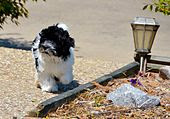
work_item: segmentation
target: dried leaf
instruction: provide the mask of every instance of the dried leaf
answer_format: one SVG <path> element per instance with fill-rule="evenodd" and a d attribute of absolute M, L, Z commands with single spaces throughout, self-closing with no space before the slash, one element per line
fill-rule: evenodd
<path fill-rule="evenodd" d="M 96 88 L 103 90 L 104 92 L 108 92 L 112 90 L 113 89 L 107 86 L 103 86 L 96 82 L 92 82 L 92 84 L 96 86 Z"/>
<path fill-rule="evenodd" d="M 155 81 L 150 81 L 148 85 L 155 88 L 159 86 L 159 85 L 160 84 Z"/>

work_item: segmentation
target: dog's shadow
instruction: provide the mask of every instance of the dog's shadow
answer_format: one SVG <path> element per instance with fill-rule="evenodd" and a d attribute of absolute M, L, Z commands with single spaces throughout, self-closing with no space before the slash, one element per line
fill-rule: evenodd
<path fill-rule="evenodd" d="M 79 81 L 73 80 L 71 83 L 67 84 L 58 83 L 57 86 L 58 84 L 58 91 L 56 92 L 52 92 L 55 93 L 59 94 L 69 91 L 67 90 L 71 90 L 79 86 L 80 84 L 77 82 Z"/>

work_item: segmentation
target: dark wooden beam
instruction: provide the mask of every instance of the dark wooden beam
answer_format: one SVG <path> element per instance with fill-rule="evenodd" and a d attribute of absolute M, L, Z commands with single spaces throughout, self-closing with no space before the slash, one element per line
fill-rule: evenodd
<path fill-rule="evenodd" d="M 150 63 L 157 64 L 166 65 L 170 65 L 170 57 L 160 56 L 150 55 L 145 56 L 147 57 L 147 62 Z M 140 62 L 140 58 L 139 54 L 135 54 L 134 58 L 136 60 L 134 61 Z"/>
<path fill-rule="evenodd" d="M 165 65 L 158 64 L 148 63 L 147 66 L 147 71 L 152 72 L 159 73 L 159 69 Z"/>
<path fill-rule="evenodd" d="M 150 59 L 147 61 L 150 63 L 158 64 L 165 65 L 170 65 L 170 57 L 160 56 L 151 55 Z"/>

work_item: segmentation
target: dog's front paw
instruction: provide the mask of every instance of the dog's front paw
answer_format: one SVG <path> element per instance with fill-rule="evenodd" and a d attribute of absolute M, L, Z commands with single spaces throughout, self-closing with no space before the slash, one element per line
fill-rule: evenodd
<path fill-rule="evenodd" d="M 45 92 L 54 93 L 52 92 L 57 92 L 58 90 L 58 86 L 56 85 L 57 86 L 49 87 L 42 87 L 42 91 Z"/>
<path fill-rule="evenodd" d="M 66 76 L 68 75 L 64 76 L 60 78 L 60 82 L 63 84 L 67 84 L 71 83 L 73 79 L 72 76 Z"/>
<path fill-rule="evenodd" d="M 58 86 L 56 86 L 58 85 L 54 86 L 51 88 L 51 92 L 58 92 Z"/>

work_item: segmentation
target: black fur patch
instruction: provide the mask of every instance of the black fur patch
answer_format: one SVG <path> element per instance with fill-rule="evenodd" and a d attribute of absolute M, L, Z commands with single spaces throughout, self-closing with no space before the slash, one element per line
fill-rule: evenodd
<path fill-rule="evenodd" d="M 38 72 L 39 71 L 38 68 L 39 64 L 38 66 L 38 58 L 35 58 L 35 63 L 37 71 Z"/>
<path fill-rule="evenodd" d="M 70 50 L 69 52 L 70 47 L 75 47 L 74 39 L 70 37 L 69 33 L 61 28 L 58 28 L 57 25 L 53 25 L 55 26 L 50 26 L 47 28 L 42 30 L 40 34 L 40 43 L 39 48 L 41 47 L 43 43 L 48 42 L 52 44 L 54 49 L 51 50 L 55 50 L 55 54 L 52 55 L 55 55 L 62 58 L 62 59 L 66 60 L 70 55 Z"/>
<path fill-rule="evenodd" d="M 33 52 L 37 50 L 37 48 L 33 48 Z"/>

